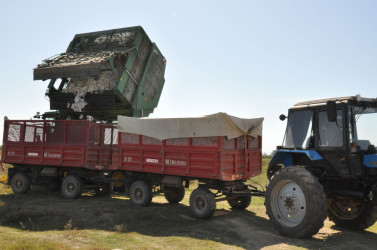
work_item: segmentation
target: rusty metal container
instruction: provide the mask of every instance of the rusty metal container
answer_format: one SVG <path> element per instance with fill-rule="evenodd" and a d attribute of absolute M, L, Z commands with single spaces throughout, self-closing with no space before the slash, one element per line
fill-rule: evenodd
<path fill-rule="evenodd" d="M 114 121 L 118 115 L 141 117 L 147 117 L 158 104 L 165 80 L 164 76 L 166 61 L 156 44 L 151 41 L 141 26 L 109 30 L 75 35 L 66 52 L 54 57 L 45 60 L 34 69 L 34 80 L 50 80 L 46 94 L 50 100 L 50 109 L 55 111 L 46 113 L 44 117 L 65 118 L 69 117 L 76 119 L 83 115 L 90 115 L 99 120 Z"/>

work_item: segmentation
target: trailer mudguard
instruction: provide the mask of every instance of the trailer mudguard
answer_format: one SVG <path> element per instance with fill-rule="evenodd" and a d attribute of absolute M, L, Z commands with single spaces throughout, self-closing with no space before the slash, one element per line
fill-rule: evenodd
<path fill-rule="evenodd" d="M 373 168 L 377 168 L 377 154 L 366 154 L 365 156 L 364 154 L 363 164 L 367 167 Z"/>
<path fill-rule="evenodd" d="M 295 154 L 303 154 L 307 156 L 311 161 L 322 160 L 323 158 L 319 155 L 317 151 L 313 150 L 285 150 L 279 149 L 273 153 L 272 157 L 269 164 L 270 166 L 278 164 L 280 164 L 284 165 L 284 167 L 292 166 L 293 165 L 292 160 L 292 155 Z"/>

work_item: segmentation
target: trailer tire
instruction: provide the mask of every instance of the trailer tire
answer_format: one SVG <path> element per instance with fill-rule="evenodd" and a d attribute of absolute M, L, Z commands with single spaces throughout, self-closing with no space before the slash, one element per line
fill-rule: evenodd
<path fill-rule="evenodd" d="M 198 218 L 203 219 L 207 219 L 211 217 L 214 213 L 216 209 L 216 202 L 214 194 L 207 189 L 203 188 L 198 188 L 192 192 L 190 198 L 190 208 L 193 214 Z"/>
<path fill-rule="evenodd" d="M 233 208 L 231 209 L 245 210 L 251 203 L 251 196 L 236 196 L 238 197 L 234 197 L 228 200 L 228 204 Z"/>
<path fill-rule="evenodd" d="M 75 199 L 81 196 L 81 195 L 83 191 L 83 182 L 81 178 L 77 176 L 73 175 L 69 175 L 63 179 L 62 186 L 61 188 L 63 196 L 70 199 Z"/>
<path fill-rule="evenodd" d="M 315 234 L 323 227 L 324 221 L 327 217 L 326 213 L 327 209 L 326 196 L 323 187 L 319 182 L 317 178 L 312 175 L 308 170 L 300 167 L 288 167 L 282 169 L 273 176 L 267 188 L 265 199 L 266 212 L 276 229 L 281 235 L 293 238 L 307 238 L 311 237 Z"/>
<path fill-rule="evenodd" d="M 166 199 L 169 203 L 178 203 L 183 200 L 183 199 L 185 195 L 185 189 L 182 185 L 181 187 L 164 187 L 165 190 L 164 195 Z"/>
<path fill-rule="evenodd" d="M 14 194 L 24 194 L 29 192 L 31 188 L 31 179 L 27 174 L 20 172 L 14 175 L 11 180 L 11 187 Z"/>
<path fill-rule="evenodd" d="M 130 191 L 130 199 L 133 204 L 139 206 L 149 206 L 151 203 L 153 195 L 152 194 L 152 189 L 150 185 L 146 181 L 142 180 L 137 180 L 131 184 Z"/>
<path fill-rule="evenodd" d="M 377 220 L 377 206 L 370 202 L 366 201 L 356 201 L 351 198 L 335 198 L 337 199 L 328 200 L 328 216 L 330 220 L 334 222 L 337 226 L 349 229 L 358 230 L 363 230 L 373 225 Z"/>

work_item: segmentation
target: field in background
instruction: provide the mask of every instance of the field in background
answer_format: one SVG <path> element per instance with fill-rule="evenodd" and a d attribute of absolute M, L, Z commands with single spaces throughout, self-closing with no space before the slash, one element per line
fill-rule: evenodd
<path fill-rule="evenodd" d="M 377 223 L 366 231 L 360 232 L 341 229 L 337 227 L 330 221 L 326 220 L 325 227 L 311 239 L 301 240 L 285 238 L 276 234 L 265 213 L 264 198 L 254 197 L 250 207 L 245 211 L 232 211 L 226 201 L 218 202 L 216 214 L 210 220 L 200 220 L 193 217 L 188 206 L 190 194 L 194 186 L 187 190 L 184 201 L 180 204 L 168 204 L 162 195 L 154 197 L 151 207 L 138 207 L 132 206 L 128 198 L 115 194 L 105 197 L 99 197 L 87 192 L 82 198 L 75 200 L 64 199 L 59 193 L 53 193 L 39 187 L 33 187 L 31 192 L 26 195 L 13 195 L 9 187 L 0 183 L 0 245 L 2 249 L 7 248 L 64 248 L 111 249 L 118 248 L 125 249 L 140 248 L 144 249 L 157 248 L 193 249 L 202 248 L 224 249 L 235 248 L 245 248 L 249 249 L 266 248 L 294 249 L 299 248 L 318 248 L 369 249 L 377 246 Z M 264 173 L 249 183 L 259 182 L 263 187 L 268 183 Z M 264 158 L 264 172 L 269 159 Z"/>

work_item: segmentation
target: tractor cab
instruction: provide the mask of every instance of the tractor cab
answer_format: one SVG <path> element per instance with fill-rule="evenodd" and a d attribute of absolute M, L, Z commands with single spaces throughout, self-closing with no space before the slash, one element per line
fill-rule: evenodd
<path fill-rule="evenodd" d="M 377 124 L 377 99 L 365 98 L 358 96 L 325 99 L 303 102 L 298 103 L 289 109 L 287 127 L 284 139 L 283 145 L 278 147 L 270 163 L 269 174 L 269 178 L 275 172 L 282 167 L 298 165 L 310 168 L 316 176 L 328 175 L 354 179 L 364 178 L 368 176 L 377 174 L 377 156 L 376 152 L 377 140 L 377 129 L 374 128 L 374 124 Z M 283 120 L 287 117 L 281 114 L 280 119 Z"/>

